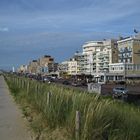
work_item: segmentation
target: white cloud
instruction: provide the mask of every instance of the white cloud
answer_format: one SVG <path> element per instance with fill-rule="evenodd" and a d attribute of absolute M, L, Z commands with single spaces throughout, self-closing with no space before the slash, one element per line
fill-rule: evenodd
<path fill-rule="evenodd" d="M 9 30 L 9 28 L 5 27 L 0 27 L 0 32 L 8 32 Z"/>

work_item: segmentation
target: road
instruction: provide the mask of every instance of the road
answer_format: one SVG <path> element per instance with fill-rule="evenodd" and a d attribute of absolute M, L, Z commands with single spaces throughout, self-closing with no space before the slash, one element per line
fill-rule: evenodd
<path fill-rule="evenodd" d="M 31 140 L 31 137 L 28 131 L 28 129 L 26 125 L 25 120 L 23 119 L 21 111 L 18 108 L 10 94 L 7 86 L 5 82 L 3 77 L 1 75 L 0 77 L 0 140 Z"/>
<path fill-rule="evenodd" d="M 107 94 L 111 94 L 113 90 L 114 87 L 122 87 L 125 85 L 120 85 L 110 84 L 106 84 L 102 86 L 102 93 L 103 95 Z M 134 86 L 130 85 L 127 85 L 127 89 L 129 90 L 129 94 L 134 95 L 140 95 L 140 86 L 138 85 L 132 85 Z"/>

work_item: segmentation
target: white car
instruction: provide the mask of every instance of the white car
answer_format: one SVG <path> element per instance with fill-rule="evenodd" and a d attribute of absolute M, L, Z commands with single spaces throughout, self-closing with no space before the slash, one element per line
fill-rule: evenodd
<path fill-rule="evenodd" d="M 113 97 L 121 97 L 124 96 L 122 97 L 127 96 L 128 91 L 129 90 L 124 87 L 116 87 L 114 88 L 113 89 Z"/>

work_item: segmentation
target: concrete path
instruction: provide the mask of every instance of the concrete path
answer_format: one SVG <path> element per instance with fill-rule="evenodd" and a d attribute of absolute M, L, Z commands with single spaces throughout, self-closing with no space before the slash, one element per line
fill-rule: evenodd
<path fill-rule="evenodd" d="M 31 140 L 31 136 L 29 134 L 28 129 L 25 124 L 25 120 L 22 117 L 21 111 L 19 110 L 14 102 L 14 101 L 10 94 L 7 86 L 5 82 L 3 77 L 1 75 L 0 77 L 0 140 Z"/>

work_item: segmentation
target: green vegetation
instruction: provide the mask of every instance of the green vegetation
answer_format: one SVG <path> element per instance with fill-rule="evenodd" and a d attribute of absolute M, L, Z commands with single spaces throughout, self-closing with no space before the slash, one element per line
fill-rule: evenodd
<path fill-rule="evenodd" d="M 80 113 L 80 140 L 107 140 L 105 139 L 114 140 L 140 140 L 140 109 L 134 106 L 127 104 L 122 103 L 124 102 L 119 102 L 109 99 L 104 99 L 100 97 L 66 88 L 64 87 L 51 84 L 46 84 L 31 80 L 10 75 L 5 77 L 11 91 L 14 96 L 16 101 L 21 104 L 25 104 L 26 101 L 29 105 L 24 107 L 23 112 L 26 117 L 30 116 L 31 120 L 35 112 L 39 112 L 42 116 L 38 115 L 38 119 L 32 123 L 32 127 L 39 133 L 44 130 L 47 131 L 46 126 L 53 130 L 60 128 L 65 128 L 70 136 L 72 140 L 76 139 L 75 138 L 75 116 L 77 109 Z M 42 121 L 43 119 L 43 123 L 39 123 Z M 60 139 L 58 137 L 54 139 Z"/>

